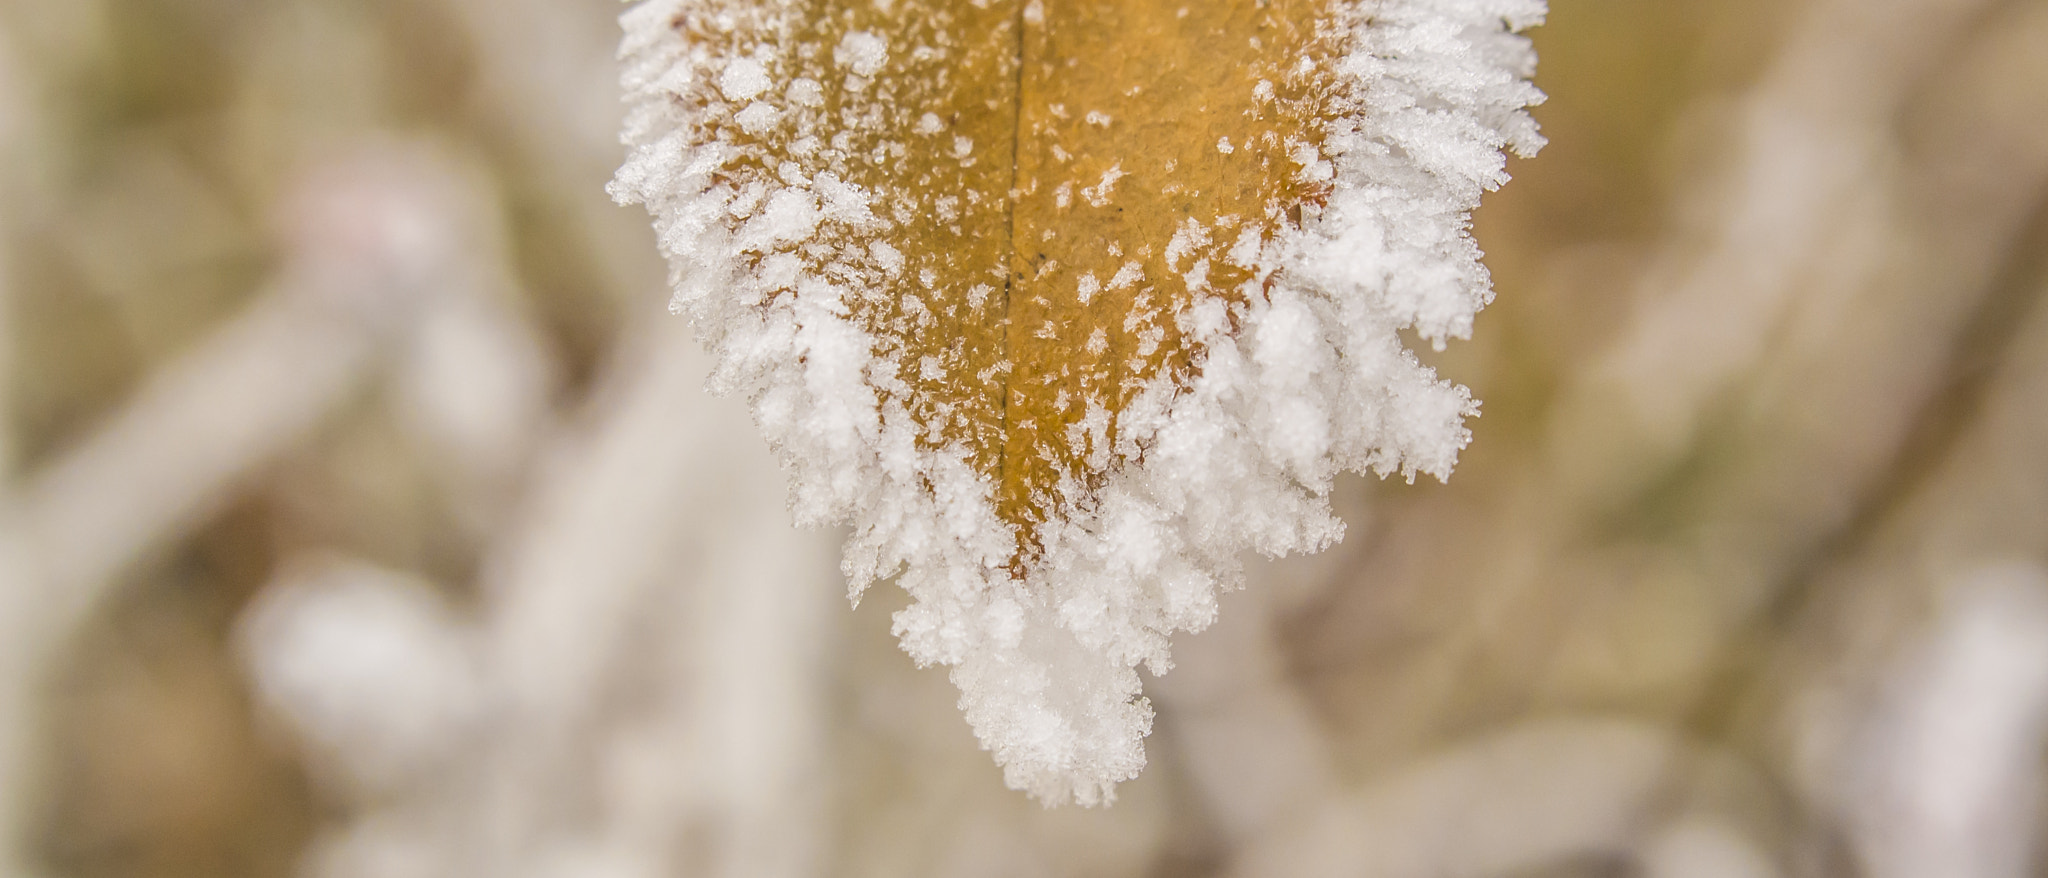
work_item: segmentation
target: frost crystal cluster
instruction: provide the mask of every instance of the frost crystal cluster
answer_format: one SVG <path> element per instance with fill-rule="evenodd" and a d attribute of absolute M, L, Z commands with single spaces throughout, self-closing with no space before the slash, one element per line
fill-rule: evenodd
<path fill-rule="evenodd" d="M 1464 388 L 1440 380 L 1402 345 L 1404 328 L 1436 344 L 1465 335 L 1492 292 L 1467 222 L 1482 193 L 1505 182 L 1503 150 L 1535 152 L 1533 53 L 1519 32 L 1542 18 L 1542 0 L 645 0 L 624 16 L 629 159 L 613 184 L 617 199 L 647 205 L 673 270 L 674 308 L 692 319 L 718 360 L 713 389 L 744 394 L 789 471 L 799 519 L 854 524 L 844 563 L 853 595 L 893 574 L 913 599 L 893 628 L 917 662 L 949 666 L 969 722 L 1012 785 L 1048 802 L 1103 803 L 1140 770 L 1152 715 L 1136 668 L 1169 669 L 1168 635 L 1207 626 L 1248 549 L 1269 555 L 1320 550 L 1342 534 L 1326 500 L 1336 472 L 1448 476 L 1477 407 Z"/>

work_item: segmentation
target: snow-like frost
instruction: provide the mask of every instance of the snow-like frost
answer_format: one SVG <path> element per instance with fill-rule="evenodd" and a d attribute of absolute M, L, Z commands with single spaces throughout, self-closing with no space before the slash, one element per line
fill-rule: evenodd
<path fill-rule="evenodd" d="M 834 51 L 834 60 L 860 76 L 873 76 L 880 71 L 887 58 L 887 41 L 879 35 L 863 31 L 854 31 L 845 36 Z"/>
<path fill-rule="evenodd" d="M 738 160 L 770 161 L 730 142 L 696 136 L 707 114 L 732 114 L 746 130 L 823 117 L 817 81 L 777 70 L 773 35 L 793 33 L 791 6 L 715 0 L 645 0 L 624 15 L 629 157 L 611 188 L 621 202 L 646 204 L 673 269 L 674 309 L 691 317 L 720 363 L 710 386 L 750 397 L 759 425 L 790 471 L 794 514 L 804 523 L 852 522 L 844 563 L 854 597 L 870 582 L 895 574 L 914 602 L 895 617 L 894 632 L 918 663 L 948 665 L 969 723 L 1014 786 L 1048 802 L 1103 803 L 1142 767 L 1153 712 L 1141 693 L 1137 665 L 1169 670 L 1168 635 L 1212 622 L 1218 592 L 1241 581 L 1240 555 L 1317 551 L 1342 536 L 1326 497 L 1338 471 L 1448 477 L 1478 407 L 1464 388 L 1439 379 L 1401 343 L 1404 328 L 1435 344 L 1466 335 L 1493 292 L 1467 227 L 1481 194 L 1505 182 L 1503 149 L 1530 156 L 1543 143 L 1525 109 L 1542 99 L 1529 80 L 1535 57 L 1519 31 L 1542 20 L 1543 0 L 1384 0 L 1345 8 L 1350 45 L 1338 71 L 1347 92 L 1322 144 L 1295 151 L 1303 176 L 1332 186 L 1320 213 L 1268 240 L 1223 229 L 1183 228 L 1166 247 L 1183 252 L 1215 236 L 1256 279 L 1242 306 L 1208 295 L 1206 258 L 1183 272 L 1195 301 L 1172 319 L 1199 355 L 1190 379 L 1157 378 L 1118 414 L 1094 409 L 1072 428 L 1106 478 L 1099 486 L 1062 485 L 1070 514 L 1042 525 L 1043 556 L 1018 579 L 1008 565 L 1017 543 L 964 449 L 919 442 L 927 433 L 900 404 L 902 381 L 935 374 L 932 362 L 897 362 L 849 316 L 847 302 L 876 284 L 907 300 L 926 295 L 934 277 L 887 243 L 882 197 L 813 167 L 782 160 L 771 191 L 719 183 L 718 173 Z M 749 55 L 725 57 L 686 41 L 673 24 L 694 11 L 767 36 Z M 886 81 L 892 56 L 884 36 L 853 31 L 828 50 L 845 74 Z M 941 127 L 922 107 L 900 106 L 900 130 L 928 137 Z M 820 244 L 844 252 L 824 270 L 805 267 Z M 1083 197 L 1112 199 L 1115 177 L 1103 177 Z M 939 292 L 981 306 L 987 287 Z M 1108 285 L 1138 281 L 1134 262 Z M 1118 423 L 1114 448 L 1103 448 L 1110 416 Z M 1102 282 L 1090 274 L 1081 295 L 1095 294 Z"/>

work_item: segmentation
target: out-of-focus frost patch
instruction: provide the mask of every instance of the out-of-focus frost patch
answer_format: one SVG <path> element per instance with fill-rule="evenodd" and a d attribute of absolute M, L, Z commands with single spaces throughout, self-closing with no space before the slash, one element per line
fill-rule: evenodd
<path fill-rule="evenodd" d="M 289 724 L 319 769 L 333 772 L 344 787 L 370 794 L 403 786 L 446 759 L 477 717 L 479 693 L 471 634 L 429 586 L 413 578 L 357 562 L 333 561 L 310 566 L 269 586 L 241 620 L 240 640 L 261 702 Z"/>
<path fill-rule="evenodd" d="M 1940 875 L 1962 878 L 2014 878 L 2028 873 L 2039 794 L 2040 751 L 2048 729 L 2048 574 L 2032 563 L 1989 565 L 1957 577 L 1930 632 L 1898 658 L 1893 675 L 1848 754 L 1845 808 L 1866 873 L 1876 878 Z"/>

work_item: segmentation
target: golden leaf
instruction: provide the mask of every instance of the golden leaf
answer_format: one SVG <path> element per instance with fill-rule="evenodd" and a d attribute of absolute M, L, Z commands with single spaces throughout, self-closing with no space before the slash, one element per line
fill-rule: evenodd
<path fill-rule="evenodd" d="M 1541 142 L 1523 109 L 1541 97 L 1526 81 L 1534 57 L 1516 31 L 1541 17 L 1542 0 L 862 0 L 646 0 L 626 16 L 629 160 L 613 184 L 618 198 L 647 204 L 675 272 L 676 308 L 690 315 L 720 363 L 713 387 L 749 393 L 757 421 L 788 466 L 799 519 L 854 522 L 845 562 L 854 591 L 895 572 L 914 602 L 895 616 L 895 631 L 918 662 L 950 665 L 969 721 L 1014 785 L 1049 801 L 1101 802 L 1140 768 L 1151 715 L 1134 666 L 1168 668 L 1168 634 L 1207 626 L 1246 549 L 1274 554 L 1321 549 L 1342 532 L 1326 501 L 1336 471 L 1448 475 L 1475 407 L 1464 389 L 1438 379 L 1402 345 L 1404 329 L 1434 341 L 1463 334 L 1492 293 L 1466 221 L 1481 192 L 1504 181 L 1501 148 L 1532 152 Z"/>

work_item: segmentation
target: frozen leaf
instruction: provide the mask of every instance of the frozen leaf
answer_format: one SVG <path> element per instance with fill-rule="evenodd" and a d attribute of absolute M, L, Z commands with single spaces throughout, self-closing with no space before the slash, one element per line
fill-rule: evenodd
<path fill-rule="evenodd" d="M 1492 292 L 1465 226 L 1481 192 L 1504 182 L 1502 148 L 1532 153 L 1541 143 L 1523 109 L 1541 97 L 1526 81 L 1534 60 L 1518 30 L 1541 19 L 1541 0 L 1245 0 L 1241 2 L 646 0 L 625 16 L 630 155 L 613 193 L 648 206 L 674 270 L 675 308 L 693 318 L 720 362 L 713 387 L 745 394 L 791 473 L 795 512 L 807 522 L 852 521 L 845 565 L 854 592 L 895 573 L 914 599 L 894 628 L 917 661 L 951 666 L 969 721 L 1014 785 L 1048 801 L 1100 802 L 1140 769 L 1151 716 L 1135 667 L 1168 668 L 1167 635 L 1206 626 L 1247 548 L 1271 555 L 1321 549 L 1342 533 L 1325 499 L 1337 471 L 1448 475 L 1476 404 L 1415 360 L 1397 334 L 1407 328 L 1436 343 L 1463 334 Z"/>

